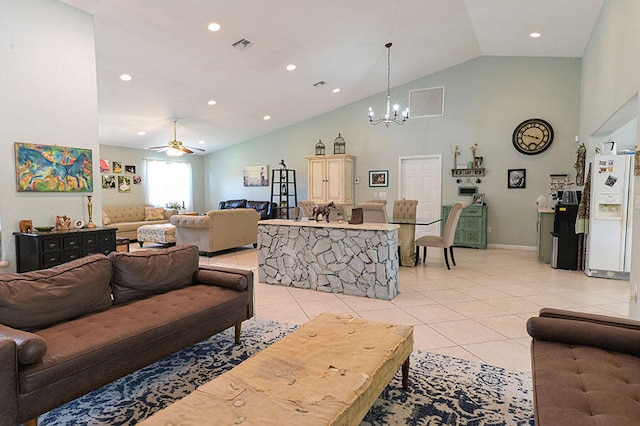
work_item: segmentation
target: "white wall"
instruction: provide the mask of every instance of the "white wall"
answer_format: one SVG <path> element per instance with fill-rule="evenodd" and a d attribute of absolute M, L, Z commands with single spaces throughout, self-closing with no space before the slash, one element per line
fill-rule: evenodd
<path fill-rule="evenodd" d="M 333 142 L 339 131 L 346 141 L 347 152 L 356 156 L 356 176 L 361 182 L 355 186 L 356 203 L 371 198 L 379 188 L 368 188 L 368 170 L 389 170 L 390 185 L 386 192 L 390 204 L 397 196 L 398 156 L 443 154 L 442 203 L 447 204 L 458 199 L 458 186 L 450 171 L 453 165 L 452 145 L 459 145 L 462 154 L 459 161 L 471 161 L 470 145 L 478 143 L 477 155 L 484 156 L 486 175 L 477 186 L 479 192 L 485 193 L 489 207 L 488 222 L 492 230 L 488 237 L 489 244 L 536 246 L 536 197 L 547 194 L 549 173 L 568 173 L 575 178 L 574 169 L 580 93 L 580 60 L 573 58 L 539 58 L 481 57 L 393 89 L 391 95 L 406 107 L 410 89 L 445 86 L 445 117 L 411 119 L 402 126 L 371 126 L 366 116 L 370 105 L 379 111 L 384 105 L 385 92 L 264 136 L 208 155 L 206 166 L 208 204 L 215 205 L 218 201 L 232 198 L 269 199 L 270 188 L 243 188 L 242 183 L 242 170 L 245 165 L 264 164 L 276 169 L 282 157 L 288 166 L 297 170 L 299 200 L 307 200 L 307 164 L 303 156 L 313 155 L 315 142 L 320 138 L 331 153 Z M 534 117 L 543 118 L 551 123 L 555 131 L 555 140 L 547 152 L 534 156 L 522 155 L 514 149 L 511 140 L 513 130 L 521 121 Z M 513 168 L 527 168 L 526 189 L 507 189 L 507 170 Z"/>
<path fill-rule="evenodd" d="M 20 193 L 16 191 L 14 159 L 14 141 L 85 148 L 93 151 L 94 178 L 99 176 L 99 155 L 97 113 L 97 95 L 93 21 L 92 17 L 57 1 L 45 0 L 0 0 L 0 61 L 2 65 L 0 83 L 0 115 L 2 122 L 0 129 L 0 157 L 6 160 L 0 171 L 0 212 L 2 258 L 10 262 L 9 268 L 0 268 L 5 271 L 15 270 L 15 252 L 12 232 L 17 231 L 20 219 L 31 219 L 35 225 L 54 225 L 55 216 L 65 214 L 75 219 L 87 220 L 87 193 Z M 94 179 L 94 212 L 101 210 L 100 187 Z M 93 222 L 100 223 L 99 216 Z"/>

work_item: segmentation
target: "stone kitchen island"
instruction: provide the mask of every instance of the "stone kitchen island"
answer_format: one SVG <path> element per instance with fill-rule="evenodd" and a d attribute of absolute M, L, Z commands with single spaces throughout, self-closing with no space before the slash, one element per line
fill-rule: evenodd
<path fill-rule="evenodd" d="M 298 221 L 278 219 L 260 221 L 258 225 L 258 256 L 259 282 L 314 290 L 390 300 L 398 294 L 399 288 L 398 265 L 398 225 L 381 223 L 367 223 L 355 225 L 335 222 Z"/>

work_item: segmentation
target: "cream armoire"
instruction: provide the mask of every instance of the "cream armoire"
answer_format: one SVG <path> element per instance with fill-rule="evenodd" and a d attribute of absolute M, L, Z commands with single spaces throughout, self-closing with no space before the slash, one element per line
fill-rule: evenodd
<path fill-rule="evenodd" d="M 308 194 L 309 200 L 319 204 L 325 204 L 331 202 L 344 204 L 349 211 L 353 207 L 354 199 L 354 168 L 355 156 L 344 154 L 334 155 L 307 156 L 308 166 Z"/>

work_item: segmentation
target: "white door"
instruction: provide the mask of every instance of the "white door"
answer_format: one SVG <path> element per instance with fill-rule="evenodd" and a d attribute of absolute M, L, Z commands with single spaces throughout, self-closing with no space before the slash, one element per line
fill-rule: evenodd
<path fill-rule="evenodd" d="M 417 218 L 440 218 L 441 212 L 441 166 L 442 159 L 441 155 L 427 155 L 423 156 L 399 157 L 399 168 L 400 176 L 398 180 L 400 186 L 398 192 L 400 198 L 413 199 L 418 200 Z M 428 226 L 416 226 L 416 239 L 425 235 L 440 235 L 440 223 L 436 223 Z"/>

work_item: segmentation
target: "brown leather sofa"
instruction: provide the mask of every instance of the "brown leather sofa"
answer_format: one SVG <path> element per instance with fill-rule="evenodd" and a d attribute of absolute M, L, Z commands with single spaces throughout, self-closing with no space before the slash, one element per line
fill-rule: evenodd
<path fill-rule="evenodd" d="M 242 321 L 253 317 L 253 273 L 249 270 L 198 267 L 198 247 L 191 245 L 129 253 L 94 254 L 53 268 L 20 274 L 0 274 L 0 425 L 37 424 L 37 416 L 228 328 L 235 325 L 235 336 L 238 343 Z"/>
<path fill-rule="evenodd" d="M 640 425 L 640 321 L 546 308 L 541 310 L 538 317 L 530 318 L 527 323 L 528 333 L 533 337 L 531 349 L 535 420 L 537 426 L 555 425 L 570 426 L 599 425 Z"/>

